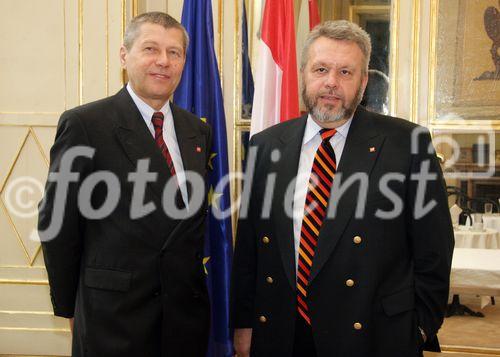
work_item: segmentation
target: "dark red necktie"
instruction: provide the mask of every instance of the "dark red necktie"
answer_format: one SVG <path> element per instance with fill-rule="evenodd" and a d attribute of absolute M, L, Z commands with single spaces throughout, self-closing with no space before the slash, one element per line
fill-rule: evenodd
<path fill-rule="evenodd" d="M 319 235 L 320 230 L 327 211 L 328 202 L 330 197 L 330 191 L 336 171 L 336 160 L 334 151 L 329 141 L 332 136 L 336 134 L 336 129 L 322 129 L 320 132 L 322 138 L 322 142 L 316 152 L 310 176 L 306 198 L 300 238 L 299 249 L 297 273 L 297 307 L 299 315 L 305 320 L 309 326 L 311 323 L 307 295 L 308 291 L 309 279 Z"/>
<path fill-rule="evenodd" d="M 155 133 L 155 140 L 157 145 L 161 151 L 166 161 L 168 167 L 172 176 L 176 175 L 175 169 L 172 158 L 163 137 L 163 130 L 164 116 L 162 112 L 155 112 L 153 115 L 151 120 L 154 127 Z"/>

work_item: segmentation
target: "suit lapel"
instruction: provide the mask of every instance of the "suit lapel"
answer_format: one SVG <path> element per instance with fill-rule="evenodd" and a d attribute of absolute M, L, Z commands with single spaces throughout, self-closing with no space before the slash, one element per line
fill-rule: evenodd
<path fill-rule="evenodd" d="M 193 126 L 193 124 L 182 112 L 177 106 L 171 103 L 171 108 L 174 120 L 174 125 L 178 144 L 185 172 L 190 171 L 204 176 L 206 167 L 207 151 L 211 149 L 206 147 L 207 140 L 205 136 L 201 134 L 198 128 Z M 188 196 L 190 197 L 193 189 L 188 184 Z"/>
<path fill-rule="evenodd" d="M 293 218 L 287 214 L 284 206 L 286 191 L 290 184 L 295 178 L 297 174 L 303 137 L 304 133 L 307 116 L 304 116 L 299 119 L 284 132 L 280 138 L 280 145 L 281 160 L 278 162 L 276 171 L 277 175 L 275 194 L 273 201 L 273 210 L 275 218 L 274 223 L 280 252 L 283 265 L 288 279 L 291 286 L 295 289 L 295 253 L 293 223 Z M 287 202 L 288 206 L 294 202 Z"/>
<path fill-rule="evenodd" d="M 341 177 L 342 183 L 345 183 L 347 179 L 353 175 L 361 173 L 369 176 L 376 161 L 384 141 L 385 137 L 378 132 L 372 115 L 361 107 L 358 107 L 350 127 L 337 172 L 336 180 Z M 314 279 L 334 250 L 342 236 L 345 229 L 353 214 L 356 207 L 359 190 L 359 185 L 353 184 L 351 188 L 344 192 L 341 197 L 335 190 L 332 191 L 330 204 L 337 205 L 336 216 L 332 219 L 326 218 L 320 231 L 318 245 L 315 250 L 315 255 L 311 272 L 310 281 Z"/>
<path fill-rule="evenodd" d="M 118 109 L 118 114 L 115 120 L 116 122 L 115 133 L 131 163 L 136 167 L 138 160 L 145 159 L 149 159 L 149 172 L 158 173 L 157 180 L 148 183 L 148 187 L 151 188 L 155 195 L 157 207 L 163 207 L 161 200 L 164 188 L 171 176 L 170 172 L 163 156 L 157 146 L 141 114 L 130 96 L 126 88 L 124 88 L 115 95 L 116 106 Z"/>

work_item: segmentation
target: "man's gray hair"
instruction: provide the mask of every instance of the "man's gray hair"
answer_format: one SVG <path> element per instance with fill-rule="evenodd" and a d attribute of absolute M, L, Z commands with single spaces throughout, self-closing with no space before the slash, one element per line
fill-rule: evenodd
<path fill-rule="evenodd" d="M 124 36 L 123 43 L 126 49 L 129 50 L 132 48 L 134 42 L 140 33 L 140 29 L 141 25 L 145 23 L 156 24 L 160 25 L 167 29 L 175 28 L 181 31 L 183 35 L 183 44 L 184 54 L 186 54 L 189 43 L 189 36 L 185 28 L 176 19 L 169 15 L 165 13 L 161 12 L 148 12 L 139 15 L 133 18 L 127 27 Z"/>
<path fill-rule="evenodd" d="M 305 41 L 301 54 L 300 70 L 303 71 L 307 63 L 309 56 L 309 50 L 311 45 L 318 39 L 322 37 L 334 40 L 351 41 L 357 44 L 364 56 L 363 74 L 368 73 L 368 67 L 372 49 L 370 35 L 358 25 L 349 21 L 343 20 L 339 20 L 337 21 L 327 21 L 316 26 L 308 35 Z"/>

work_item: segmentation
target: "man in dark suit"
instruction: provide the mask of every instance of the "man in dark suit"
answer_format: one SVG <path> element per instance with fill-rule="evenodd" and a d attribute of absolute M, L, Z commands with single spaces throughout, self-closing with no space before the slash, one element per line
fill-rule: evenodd
<path fill-rule="evenodd" d="M 232 322 L 235 329 L 234 342 L 237 356 L 324 357 L 408 357 L 421 355 L 424 341 L 433 340 L 442 322 L 447 301 L 453 242 L 453 236 L 442 174 L 427 130 L 407 121 L 369 112 L 358 106 L 366 86 L 371 47 L 369 35 L 356 25 L 345 20 L 323 23 L 309 34 L 302 53 L 301 72 L 304 102 L 310 114 L 274 126 L 251 137 L 247 169 L 248 180 L 243 193 L 233 266 L 232 305 Z"/>
<path fill-rule="evenodd" d="M 154 12 L 143 14 L 133 19 L 126 31 L 120 57 L 129 79 L 128 85 L 113 96 L 62 113 L 51 155 L 50 171 L 44 198 L 40 206 L 39 229 L 55 315 L 70 318 L 73 334 L 73 356 L 111 357 L 164 356 L 205 356 L 209 329 L 209 304 L 202 262 L 204 227 L 206 212 L 204 182 L 211 142 L 211 129 L 198 118 L 171 103 L 169 99 L 179 82 L 185 62 L 188 36 L 181 24 L 167 14 Z"/>

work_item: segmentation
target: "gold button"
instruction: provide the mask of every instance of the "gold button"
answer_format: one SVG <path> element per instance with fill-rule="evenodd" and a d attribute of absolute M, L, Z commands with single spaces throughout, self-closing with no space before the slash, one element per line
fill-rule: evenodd
<path fill-rule="evenodd" d="M 353 323 L 355 324 L 353 325 L 355 330 L 361 330 L 362 328 L 362 324 L 358 322 L 355 322 L 357 323 Z"/>
<path fill-rule="evenodd" d="M 271 277 L 267 277 L 266 280 L 267 283 L 272 284 L 273 282 L 273 278 Z"/>
<path fill-rule="evenodd" d="M 360 244 L 362 240 L 363 239 L 359 236 L 355 236 L 353 239 L 354 243 L 356 244 Z"/>
<path fill-rule="evenodd" d="M 348 279 L 348 281 L 347 279 L 345 283 L 346 285 L 346 286 L 350 287 L 354 286 L 354 281 L 352 279 Z"/>
<path fill-rule="evenodd" d="M 265 316 L 261 316 L 260 315 L 259 320 L 261 323 L 265 323 L 267 322 L 267 318 Z"/>
<path fill-rule="evenodd" d="M 268 244 L 270 241 L 270 239 L 266 236 L 265 235 L 262 239 L 262 241 L 264 244 Z"/>

